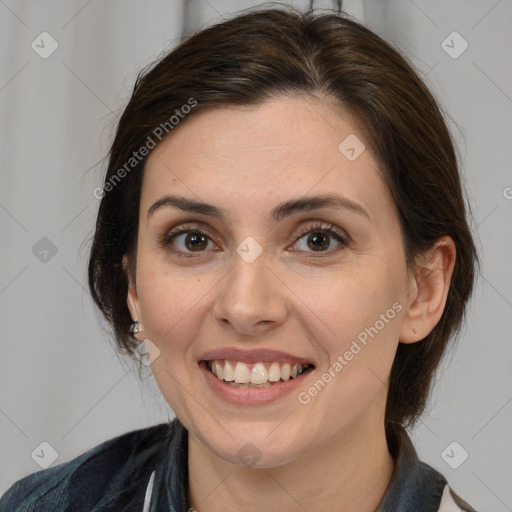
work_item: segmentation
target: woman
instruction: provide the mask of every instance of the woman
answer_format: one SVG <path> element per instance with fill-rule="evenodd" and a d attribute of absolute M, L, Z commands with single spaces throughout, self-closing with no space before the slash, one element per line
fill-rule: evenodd
<path fill-rule="evenodd" d="M 113 141 L 89 262 L 89 283 L 94 300 L 111 325 L 120 350 L 150 366 L 161 391 L 177 419 L 107 441 L 72 461 L 25 477 L 12 486 L 0 501 L 2 511 L 59 510 L 108 511 L 326 510 L 366 512 L 475 510 L 451 489 L 443 475 L 419 460 L 405 428 L 414 425 L 425 408 L 433 376 L 448 343 L 460 327 L 472 289 L 477 256 L 468 225 L 454 147 L 437 103 L 405 59 L 380 37 L 347 17 L 333 14 L 314 15 L 283 7 L 245 13 L 194 34 L 139 77 Z"/>

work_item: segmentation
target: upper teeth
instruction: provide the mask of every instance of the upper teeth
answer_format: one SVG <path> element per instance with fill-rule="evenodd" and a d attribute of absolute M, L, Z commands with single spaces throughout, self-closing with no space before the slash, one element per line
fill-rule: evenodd
<path fill-rule="evenodd" d="M 267 363 L 268 367 L 261 361 L 251 366 L 242 362 L 214 360 L 215 361 L 208 361 L 208 368 L 220 379 L 228 382 L 260 384 L 264 384 L 268 382 L 276 382 L 280 380 L 286 381 L 291 378 L 295 378 L 303 372 L 309 365 L 282 363 L 277 362 Z"/>

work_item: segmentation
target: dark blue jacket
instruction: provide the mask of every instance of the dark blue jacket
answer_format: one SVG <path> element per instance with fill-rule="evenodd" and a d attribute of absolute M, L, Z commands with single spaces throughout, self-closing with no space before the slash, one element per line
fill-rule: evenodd
<path fill-rule="evenodd" d="M 188 493 L 188 432 L 178 420 L 131 432 L 107 441 L 68 462 L 32 474 L 14 483 L 0 499 L 0 512 L 189 512 Z M 432 467 L 420 461 L 409 437 L 402 426 L 397 436 L 394 473 L 387 491 L 376 512 L 450 512 L 454 510 L 477 512 L 450 489 L 445 478 Z"/>

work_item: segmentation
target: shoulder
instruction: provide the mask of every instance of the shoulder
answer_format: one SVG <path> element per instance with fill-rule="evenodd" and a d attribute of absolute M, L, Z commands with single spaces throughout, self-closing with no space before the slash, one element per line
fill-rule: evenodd
<path fill-rule="evenodd" d="M 473 507 L 459 496 L 450 485 L 445 476 L 436 469 L 425 462 L 420 461 L 421 487 L 421 491 L 418 496 L 422 498 L 417 502 L 422 503 L 427 497 L 433 497 L 431 510 L 438 512 L 477 512 Z"/>
<path fill-rule="evenodd" d="M 377 512 L 392 512 L 406 510 L 412 512 L 477 512 L 452 489 L 444 475 L 436 469 L 420 459 L 406 429 L 401 424 L 391 424 L 387 432 L 388 446 L 391 454 L 395 460 L 395 466 L 393 475 L 387 491 L 379 507 Z"/>
<path fill-rule="evenodd" d="M 478 512 L 474 508 L 465 501 L 447 484 L 444 488 L 440 503 L 439 512 Z"/>
<path fill-rule="evenodd" d="M 432 510 L 439 512 L 477 512 L 473 507 L 459 496 L 451 487 L 443 474 L 433 467 L 424 462 L 420 461 L 421 473 L 423 475 L 421 481 L 422 493 L 425 492 L 427 495 L 435 498 L 432 503 Z M 422 498 L 426 497 L 422 494 Z"/>
<path fill-rule="evenodd" d="M 0 499 L 0 511 L 5 512 L 18 512 L 68 510 L 67 506 L 73 502 L 73 510 L 121 510 L 118 502 L 134 503 L 140 501 L 142 507 L 145 482 L 165 451 L 164 448 L 172 436 L 175 424 L 164 423 L 154 426 L 129 432 L 106 441 L 89 450 L 70 461 L 29 475 L 15 482 Z"/>

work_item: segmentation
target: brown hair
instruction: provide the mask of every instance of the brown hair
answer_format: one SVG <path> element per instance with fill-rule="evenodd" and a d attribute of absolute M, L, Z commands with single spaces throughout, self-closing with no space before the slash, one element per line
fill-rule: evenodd
<path fill-rule="evenodd" d="M 439 323 L 424 340 L 410 344 L 399 343 L 391 371 L 386 410 L 386 428 L 391 433 L 393 422 L 412 426 L 424 410 L 434 376 L 449 339 L 459 332 L 467 302 L 472 290 L 478 258 L 467 220 L 467 210 L 452 139 L 436 101 L 404 56 L 373 32 L 343 14 L 302 12 L 293 7 L 281 5 L 277 8 L 251 10 L 204 29 L 189 37 L 153 65 L 141 71 L 137 78 L 131 98 L 120 119 L 110 153 L 104 193 L 99 208 L 88 268 L 89 285 L 93 299 L 113 329 L 116 342 L 122 353 L 132 354 L 133 342 L 128 332 L 131 318 L 126 302 L 128 281 L 122 262 L 123 255 L 130 254 L 134 266 L 128 269 L 134 275 L 141 187 L 145 158 L 131 162 L 134 153 L 163 129 L 172 136 L 171 117 L 184 112 L 183 106 L 196 101 L 188 116 L 210 107 L 233 105 L 258 105 L 271 97 L 290 94 L 309 95 L 331 100 L 353 113 L 365 128 L 371 149 L 379 162 L 385 179 L 399 211 L 407 263 L 413 268 L 415 257 L 434 245 L 436 240 L 445 235 L 452 237 L 456 246 L 456 261 L 445 309 Z"/>

